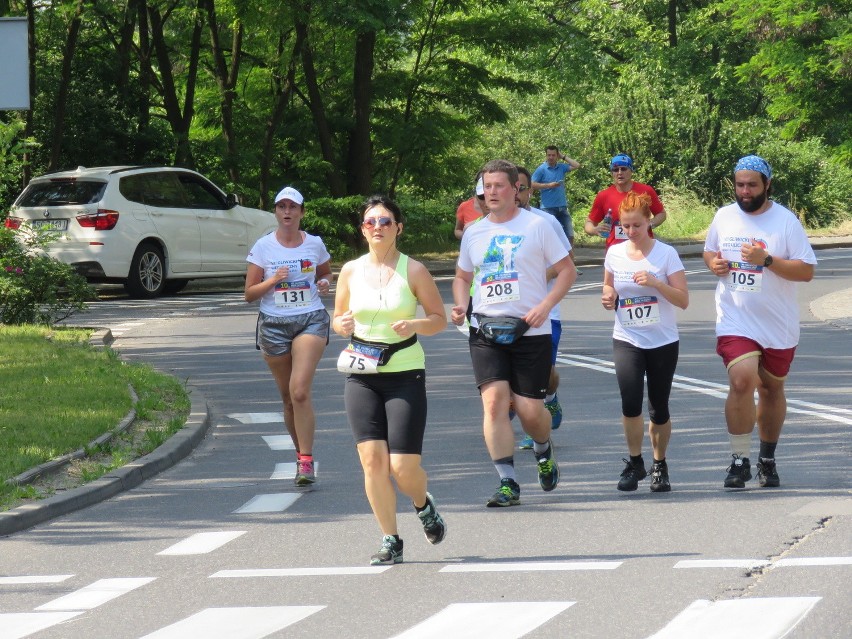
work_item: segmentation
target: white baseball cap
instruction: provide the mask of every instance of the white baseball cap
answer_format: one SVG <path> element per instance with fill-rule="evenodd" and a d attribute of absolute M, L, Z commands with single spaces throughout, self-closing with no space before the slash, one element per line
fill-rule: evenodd
<path fill-rule="evenodd" d="M 298 205 L 302 205 L 304 201 L 302 194 L 294 188 L 289 186 L 282 189 L 275 197 L 275 204 L 284 199 L 288 199 L 294 202 Z"/>
<path fill-rule="evenodd" d="M 482 177 L 480 177 L 477 182 L 476 184 L 475 193 L 478 197 L 485 194 L 484 186 L 484 182 Z"/>

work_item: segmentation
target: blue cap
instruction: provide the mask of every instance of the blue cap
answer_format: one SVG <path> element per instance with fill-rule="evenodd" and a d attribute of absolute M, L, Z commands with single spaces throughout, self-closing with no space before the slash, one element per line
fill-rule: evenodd
<path fill-rule="evenodd" d="M 619 166 L 625 166 L 633 170 L 633 162 L 630 156 L 624 154 L 620 154 L 613 157 L 610 164 L 610 169 Z"/>
<path fill-rule="evenodd" d="M 762 158 L 756 155 L 750 155 L 742 158 L 738 161 L 734 169 L 734 173 L 741 170 L 749 170 L 758 172 L 765 176 L 768 180 L 772 178 L 772 171 L 770 165 Z"/>

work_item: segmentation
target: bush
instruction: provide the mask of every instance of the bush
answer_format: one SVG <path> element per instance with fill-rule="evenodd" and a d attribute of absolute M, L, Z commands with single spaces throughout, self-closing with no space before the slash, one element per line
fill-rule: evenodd
<path fill-rule="evenodd" d="M 0 323 L 13 325 L 26 324 L 43 324 L 49 326 L 85 308 L 85 302 L 95 298 L 95 290 L 70 266 L 37 251 L 49 241 L 48 235 L 22 232 L 17 233 L 5 228 L 0 228 Z"/>

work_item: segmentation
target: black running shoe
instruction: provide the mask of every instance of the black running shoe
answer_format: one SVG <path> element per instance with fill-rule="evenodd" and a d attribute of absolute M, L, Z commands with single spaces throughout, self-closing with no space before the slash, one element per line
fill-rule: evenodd
<path fill-rule="evenodd" d="M 631 460 L 622 458 L 626 465 L 617 486 L 618 490 L 623 491 L 635 491 L 638 487 L 638 482 L 648 476 L 644 466 L 644 462 L 640 459 L 635 465 Z"/>
<path fill-rule="evenodd" d="M 559 480 L 559 468 L 555 456 L 555 449 L 551 440 L 547 449 L 544 453 L 535 455 L 537 463 L 539 483 L 542 489 L 547 492 L 554 490 L 558 484 Z"/>
<path fill-rule="evenodd" d="M 756 463 L 757 473 L 757 479 L 760 487 L 780 487 L 780 479 L 776 469 L 776 464 L 774 459 L 759 458 L 757 465 Z"/>
<path fill-rule="evenodd" d="M 506 507 L 520 504 L 520 487 L 517 482 L 509 478 L 501 479 L 501 483 L 500 487 L 494 495 L 490 498 L 486 504 L 487 507 Z"/>
<path fill-rule="evenodd" d="M 417 513 L 422 523 L 425 536 L 431 545 L 437 544 L 442 541 L 446 533 L 446 525 L 442 517 L 437 511 L 431 494 L 427 492 L 427 503 L 423 510 Z"/>
<path fill-rule="evenodd" d="M 667 492 L 671 491 L 671 487 L 668 474 L 667 463 L 664 461 L 660 462 L 654 461 L 652 470 L 650 490 L 653 492 Z"/>
<path fill-rule="evenodd" d="M 749 458 L 734 454 L 732 462 L 727 471 L 728 473 L 724 481 L 724 488 L 745 488 L 745 482 L 752 478 L 751 469 Z"/>
<path fill-rule="evenodd" d="M 371 565 L 389 565 L 403 562 L 403 540 L 395 538 L 393 535 L 385 535 L 382 540 L 382 545 L 378 552 L 371 556 Z"/>

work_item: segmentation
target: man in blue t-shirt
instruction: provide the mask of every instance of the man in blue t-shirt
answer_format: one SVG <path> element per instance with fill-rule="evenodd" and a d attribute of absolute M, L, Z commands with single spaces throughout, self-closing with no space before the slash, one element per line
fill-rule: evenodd
<path fill-rule="evenodd" d="M 546 161 L 533 171 L 531 189 L 541 191 L 541 209 L 553 215 L 559 222 L 572 245 L 574 244 L 574 233 L 567 202 L 564 180 L 567 173 L 580 168 L 580 164 L 575 160 L 561 154 L 557 146 L 551 145 L 546 147 Z M 573 250 L 571 256 L 573 261 Z"/>

